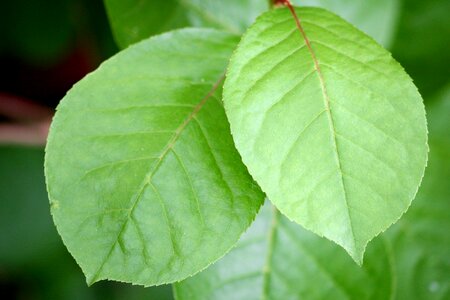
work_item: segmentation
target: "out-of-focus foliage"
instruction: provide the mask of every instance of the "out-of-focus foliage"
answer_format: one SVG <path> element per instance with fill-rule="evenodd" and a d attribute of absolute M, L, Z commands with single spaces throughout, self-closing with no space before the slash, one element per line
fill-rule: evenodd
<path fill-rule="evenodd" d="M 39 149 L 5 147 L 0 149 L 0 197 L 1 201 L 0 218 L 0 266 L 5 267 L 28 263 L 51 254 L 48 252 L 59 248 L 61 244 L 57 236 L 51 219 L 48 215 L 47 195 L 43 173 L 43 151 Z"/>
<path fill-rule="evenodd" d="M 69 5 L 69 0 L 48 0 L 44 1 L 38 0 L 21 0 L 17 1 L 0 1 L 0 18 L 1 34 L 0 39 L 3 44 L 4 51 L 12 52 L 16 55 L 27 58 L 34 62 L 43 61 L 48 62 L 60 56 L 72 46 L 70 43 L 74 34 L 74 26 L 71 20 Z"/>
<path fill-rule="evenodd" d="M 247 28 L 259 14 L 268 8 L 268 2 L 264 0 L 173 0 L 166 1 L 156 0 L 148 0 L 144 1 L 136 0 L 104 0 L 106 6 L 113 31 L 117 42 L 120 47 L 124 48 L 131 44 L 159 33 L 182 27 L 204 27 L 215 28 L 238 34 L 244 32 Z"/>
<path fill-rule="evenodd" d="M 7 54 L 23 60 L 34 65 L 47 66 L 57 62 L 80 44 L 87 44 L 91 51 L 96 51 L 95 55 L 108 56 L 114 52 L 115 48 L 105 21 L 106 14 L 100 0 L 18 0 L 16 1 L 0 1 L 0 54 Z"/>
<path fill-rule="evenodd" d="M 403 0 L 399 25 L 397 32 L 396 38 L 391 48 L 394 56 L 403 66 L 414 80 L 423 96 L 433 96 L 450 78 L 450 1 L 446 0 Z"/>

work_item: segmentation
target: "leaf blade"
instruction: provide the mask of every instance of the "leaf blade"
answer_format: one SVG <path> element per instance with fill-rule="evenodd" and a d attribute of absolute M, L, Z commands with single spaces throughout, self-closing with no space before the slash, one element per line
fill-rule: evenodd
<path fill-rule="evenodd" d="M 260 189 L 253 183 L 234 148 L 220 98 L 223 69 L 236 41 L 236 37 L 218 31 L 188 29 L 170 33 L 147 40 L 120 53 L 74 87 L 60 104 L 51 129 L 46 156 L 46 175 L 54 220 L 66 245 L 86 274 L 89 284 L 106 278 L 149 286 L 179 280 L 199 271 L 228 251 L 255 216 L 262 199 Z"/>
<path fill-rule="evenodd" d="M 410 79 L 388 53 L 371 39 L 338 17 L 321 9 L 313 8 L 294 9 L 301 18 L 301 24 L 297 24 L 286 8 L 263 14 L 245 35 L 231 61 L 225 85 L 224 102 L 236 145 L 252 175 L 280 211 L 306 228 L 343 246 L 356 262 L 361 263 L 366 243 L 398 219 L 408 207 L 416 192 L 422 178 L 427 156 L 425 115 L 421 98 Z"/>

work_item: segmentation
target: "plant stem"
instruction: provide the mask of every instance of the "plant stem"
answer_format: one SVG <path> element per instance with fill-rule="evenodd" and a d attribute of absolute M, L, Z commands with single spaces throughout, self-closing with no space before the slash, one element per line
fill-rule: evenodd
<path fill-rule="evenodd" d="M 277 6 L 283 6 L 283 5 L 288 7 L 292 6 L 292 5 L 289 0 L 269 0 L 269 6 L 271 9 Z"/>

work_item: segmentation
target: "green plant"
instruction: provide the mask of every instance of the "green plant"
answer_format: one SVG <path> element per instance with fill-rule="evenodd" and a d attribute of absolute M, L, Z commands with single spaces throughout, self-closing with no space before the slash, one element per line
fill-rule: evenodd
<path fill-rule="evenodd" d="M 201 271 L 226 254 L 255 219 L 266 195 L 274 205 L 266 204 L 252 229 L 230 254 L 238 263 L 228 256 L 200 274 L 174 285 L 177 299 L 246 299 L 255 298 L 286 299 L 303 295 L 309 299 L 348 298 L 358 299 L 400 297 L 396 290 L 393 248 L 399 234 L 384 235 L 375 241 L 362 268 L 352 264 L 340 248 L 304 230 L 297 224 L 340 245 L 361 266 L 367 243 L 398 220 L 411 204 L 421 182 L 427 160 L 427 127 L 422 99 L 409 77 L 387 51 L 371 38 L 336 15 L 321 8 L 293 7 L 288 0 L 270 2 L 271 10 L 262 14 L 239 40 L 239 35 L 268 4 L 263 1 L 123 1 L 105 0 L 119 46 L 126 47 L 152 34 L 185 25 L 211 26 L 217 29 L 179 29 L 141 41 L 123 50 L 77 84 L 61 102 L 52 124 L 46 150 L 46 176 L 53 218 L 65 244 L 80 265 L 90 285 L 104 278 L 148 286 L 181 281 Z M 391 34 L 385 29 L 376 37 L 388 46 Z M 437 281 L 439 296 L 449 290 Z M 341 273 L 344 265 L 348 270 L 335 282 L 333 274 Z M 168 14 L 145 14 L 160 9 Z"/>

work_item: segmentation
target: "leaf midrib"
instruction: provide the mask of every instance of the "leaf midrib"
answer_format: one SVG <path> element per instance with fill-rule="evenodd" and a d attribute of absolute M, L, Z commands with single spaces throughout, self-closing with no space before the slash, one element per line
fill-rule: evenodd
<path fill-rule="evenodd" d="M 112 253 L 114 248 L 123 232 L 127 224 L 130 220 L 134 210 L 142 197 L 142 195 L 145 190 L 147 186 L 152 185 L 152 179 L 153 175 L 157 172 L 160 166 L 164 159 L 175 144 L 186 127 L 194 118 L 199 112 L 209 99 L 212 97 L 223 81 L 225 77 L 224 73 L 214 84 L 208 92 L 205 97 L 201 99 L 199 103 L 194 107 L 192 111 L 179 127 L 176 130 L 174 134 L 165 147 L 161 154 L 158 156 L 156 164 L 152 167 L 146 175 L 142 183 L 140 188 L 136 194 L 137 195 L 132 205 L 129 209 L 128 215 L 126 219 L 123 223 L 120 230 L 117 235 L 115 240 L 107 254 L 103 260 L 100 266 L 94 274 L 92 278 L 88 280 L 88 284 L 90 285 L 96 282 L 104 266 L 108 260 Z"/>
<path fill-rule="evenodd" d="M 321 68 L 315 53 L 303 27 L 301 21 L 292 5 L 288 2 L 287 6 L 291 13 L 295 21 L 297 27 L 305 43 L 313 61 L 315 69 L 318 75 L 323 97 L 323 101 L 327 115 L 330 131 L 332 138 L 332 142 L 335 149 L 335 157 L 336 163 L 338 167 L 340 178 L 341 185 L 344 195 L 345 204 L 347 209 L 346 210 L 349 222 L 352 238 L 353 250 L 356 251 L 355 235 L 354 232 L 351 215 L 350 214 L 347 196 L 343 174 L 337 142 L 335 126 L 333 118 L 330 107 L 330 100 Z"/>

